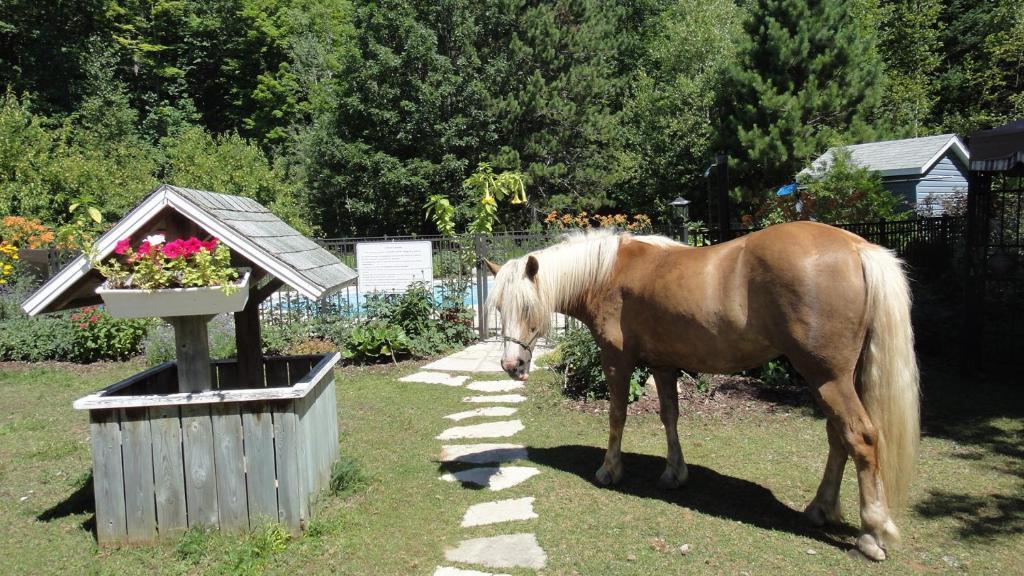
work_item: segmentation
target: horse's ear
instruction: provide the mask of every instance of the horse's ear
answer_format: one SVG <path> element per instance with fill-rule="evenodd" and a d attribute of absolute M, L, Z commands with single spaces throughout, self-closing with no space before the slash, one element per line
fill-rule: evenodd
<path fill-rule="evenodd" d="M 525 271 L 526 278 L 532 281 L 534 280 L 537 274 L 539 267 L 539 263 L 534 256 L 530 255 L 527 259 Z"/>
<path fill-rule="evenodd" d="M 491 274 L 496 276 L 500 270 L 501 266 L 485 258 L 484 261 Z"/>

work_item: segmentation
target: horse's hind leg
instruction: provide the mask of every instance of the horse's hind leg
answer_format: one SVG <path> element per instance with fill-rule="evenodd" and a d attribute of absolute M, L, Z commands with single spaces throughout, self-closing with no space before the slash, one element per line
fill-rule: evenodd
<path fill-rule="evenodd" d="M 602 363 L 610 397 L 609 420 L 609 442 L 603 464 L 596 473 L 596 481 L 601 485 L 617 484 L 621 479 L 623 472 L 621 456 L 621 443 L 626 417 L 629 383 L 635 364 L 626 360 L 620 352 L 602 350 Z"/>
<path fill-rule="evenodd" d="M 653 374 L 657 387 L 660 405 L 660 417 L 665 429 L 667 444 L 666 468 L 659 480 L 659 487 L 670 489 L 679 487 L 687 481 L 688 471 L 683 456 L 679 441 L 677 427 L 679 411 L 676 370 L 655 370 Z"/>
<path fill-rule="evenodd" d="M 839 500 L 839 495 L 842 477 L 848 457 L 847 451 L 839 431 L 830 420 L 826 425 L 829 447 L 825 471 L 815 497 L 805 510 L 805 514 L 814 525 L 822 526 L 827 523 L 838 524 L 844 521 Z"/>
<path fill-rule="evenodd" d="M 818 397 L 828 415 L 829 425 L 834 427 L 857 468 L 860 497 L 860 513 L 863 531 L 857 541 L 857 547 L 866 556 L 874 560 L 884 560 L 886 556 L 885 547 L 899 538 L 898 530 L 890 518 L 879 471 L 877 446 L 878 434 L 856 392 L 852 374 L 844 378 L 829 381 L 817 388 Z"/>

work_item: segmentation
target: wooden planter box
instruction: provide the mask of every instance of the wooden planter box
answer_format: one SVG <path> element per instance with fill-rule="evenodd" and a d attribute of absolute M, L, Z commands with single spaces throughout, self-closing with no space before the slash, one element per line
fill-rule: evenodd
<path fill-rule="evenodd" d="M 312 498 L 329 483 L 331 466 L 338 456 L 338 428 L 333 368 L 341 356 L 336 353 L 320 356 L 267 357 L 264 361 L 264 377 L 262 382 L 238 382 L 236 360 L 211 362 L 212 390 L 195 393 L 178 393 L 176 362 L 166 362 L 74 402 L 75 409 L 89 410 L 98 542 L 102 545 L 151 542 L 200 525 L 240 531 L 268 520 L 280 522 L 296 533 L 306 528 Z"/>
<path fill-rule="evenodd" d="M 235 284 L 237 290 L 229 294 L 225 294 L 220 286 L 181 288 L 169 288 L 149 290 L 120 288 L 114 289 L 102 285 L 94 290 L 103 300 L 107 310 L 112 316 L 121 318 L 164 317 L 197 316 L 241 311 L 248 302 L 250 270 L 244 268 Z"/>

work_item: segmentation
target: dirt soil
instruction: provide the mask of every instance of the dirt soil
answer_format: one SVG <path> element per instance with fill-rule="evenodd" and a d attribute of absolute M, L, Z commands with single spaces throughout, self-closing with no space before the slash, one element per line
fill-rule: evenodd
<path fill-rule="evenodd" d="M 706 391 L 699 391 L 694 380 L 684 375 L 678 380 L 680 413 L 717 417 L 736 417 L 750 414 L 784 412 L 800 409 L 811 409 L 814 401 L 804 384 L 769 385 L 756 378 L 745 376 L 721 375 L 711 375 L 711 384 Z M 658 414 L 659 402 L 654 384 L 650 381 L 642 397 L 628 406 L 628 415 L 647 414 Z M 596 400 L 574 399 L 566 401 L 573 409 L 590 413 L 608 413 L 609 400 Z"/>

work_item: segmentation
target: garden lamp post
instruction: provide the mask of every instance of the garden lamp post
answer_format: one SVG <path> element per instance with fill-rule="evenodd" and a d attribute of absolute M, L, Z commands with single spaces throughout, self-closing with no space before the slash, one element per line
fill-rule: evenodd
<path fill-rule="evenodd" d="M 689 242 L 688 236 L 689 208 L 691 201 L 679 196 L 668 204 L 671 205 L 673 221 L 682 222 L 682 230 L 681 234 L 682 242 L 688 244 Z"/>

